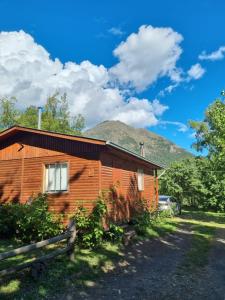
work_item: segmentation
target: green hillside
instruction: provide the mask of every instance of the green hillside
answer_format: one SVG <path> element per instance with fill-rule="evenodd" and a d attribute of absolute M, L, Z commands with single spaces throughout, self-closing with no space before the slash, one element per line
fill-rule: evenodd
<path fill-rule="evenodd" d="M 144 129 L 140 129 L 129 126 L 119 121 L 106 121 L 99 124 L 93 128 L 86 131 L 83 135 L 90 137 L 97 138 L 113 142 L 139 154 L 140 153 L 139 146 L 139 142 L 144 142 L 145 146 L 145 157 L 158 163 L 162 163 L 166 165 L 170 164 L 171 162 L 192 156 L 192 154 L 181 148 L 175 144 L 168 140 L 148 130 Z"/>

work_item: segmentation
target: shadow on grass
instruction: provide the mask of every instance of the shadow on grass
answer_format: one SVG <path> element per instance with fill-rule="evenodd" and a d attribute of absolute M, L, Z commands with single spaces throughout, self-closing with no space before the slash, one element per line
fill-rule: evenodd
<path fill-rule="evenodd" d="M 0 299 L 20 299 L 21 297 L 24 299 L 43 299 L 53 293 L 56 294 L 66 288 L 75 284 L 80 285 L 84 282 L 96 279 L 98 277 L 112 267 L 112 261 L 118 258 L 122 255 L 119 250 L 117 245 L 110 245 L 109 243 L 105 243 L 102 247 L 96 250 L 80 249 L 76 249 L 75 254 L 76 259 L 75 262 L 70 262 L 66 255 L 57 258 L 53 261 L 49 262 L 47 269 L 38 280 L 33 280 L 30 276 L 30 272 L 26 271 L 18 273 L 13 276 L 7 277 L 0 279 Z M 17 257 L 16 264 L 26 261 L 36 256 L 41 254 L 36 252 L 30 256 L 23 256 Z M 3 269 L 9 265 L 12 265 L 13 261 L 12 261 L 0 264 L 0 269 Z M 6 247 L 7 242 L 1 243 L 1 251 L 4 250 L 3 243 Z"/>
<path fill-rule="evenodd" d="M 207 212 L 199 210 L 184 210 L 182 214 L 182 218 L 189 219 L 193 219 L 197 221 L 197 220 L 201 221 L 212 222 L 220 224 L 224 224 L 225 222 L 225 213 Z"/>
<path fill-rule="evenodd" d="M 224 230 L 225 232 L 225 214 L 223 213 L 208 212 L 200 211 L 194 211 L 184 211 L 180 224 L 189 224 L 192 231 L 193 235 L 191 246 L 184 259 L 183 263 L 178 267 L 179 271 L 184 272 L 194 272 L 201 268 L 202 268 L 208 264 L 209 252 L 211 248 L 212 242 L 215 235 L 217 229 Z"/>

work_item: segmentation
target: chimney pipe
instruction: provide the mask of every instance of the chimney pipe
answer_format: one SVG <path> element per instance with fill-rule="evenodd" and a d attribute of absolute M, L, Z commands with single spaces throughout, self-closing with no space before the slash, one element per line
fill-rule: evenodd
<path fill-rule="evenodd" d="M 38 128 L 40 131 L 41 127 L 41 123 L 42 115 L 42 110 L 43 108 L 42 107 L 38 107 Z"/>
<path fill-rule="evenodd" d="M 145 157 L 145 151 L 144 146 L 144 142 L 141 142 L 139 143 L 140 147 L 140 155 L 143 157 Z"/>

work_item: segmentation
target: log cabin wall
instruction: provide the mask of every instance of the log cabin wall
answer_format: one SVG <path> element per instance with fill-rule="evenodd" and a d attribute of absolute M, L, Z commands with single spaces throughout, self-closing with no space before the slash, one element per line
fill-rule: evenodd
<path fill-rule="evenodd" d="M 11 201 L 25 203 L 31 196 L 45 191 L 44 182 L 45 165 L 51 163 L 64 162 L 68 162 L 68 192 L 54 193 L 49 194 L 50 209 L 54 211 L 67 214 L 73 212 L 77 206 L 82 205 L 91 210 L 99 194 L 100 173 L 99 170 L 99 154 L 101 145 L 89 144 L 81 142 L 66 140 L 58 138 L 22 132 L 1 143 L 0 148 L 0 201 L 3 203 Z"/>
<path fill-rule="evenodd" d="M 154 168 L 153 164 L 152 167 L 148 164 L 137 162 L 135 159 L 133 160 L 129 157 L 124 156 L 124 158 L 120 157 L 117 155 L 108 152 L 101 152 L 101 189 L 109 192 L 109 201 L 108 205 L 110 217 L 115 221 L 119 222 L 123 220 L 130 220 L 132 217 L 139 208 L 138 202 L 144 199 L 147 203 L 148 209 L 156 209 L 158 201 L 157 185 L 157 181 L 154 175 Z M 144 190 L 139 192 L 138 188 L 137 169 L 142 169 L 144 173 Z"/>

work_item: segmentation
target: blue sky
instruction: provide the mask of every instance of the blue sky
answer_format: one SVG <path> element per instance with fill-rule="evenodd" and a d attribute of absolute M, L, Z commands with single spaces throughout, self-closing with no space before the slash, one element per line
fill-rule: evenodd
<path fill-rule="evenodd" d="M 22 105 L 33 104 L 37 105 L 43 101 L 43 97 L 59 87 L 60 93 L 65 88 L 71 98 L 76 99 L 72 103 L 74 113 L 88 110 L 87 117 L 90 126 L 110 116 L 106 111 L 95 118 L 98 108 L 98 99 L 105 97 L 105 102 L 99 102 L 99 109 L 107 111 L 107 104 L 114 99 L 117 104 L 110 107 L 114 119 L 120 119 L 129 123 L 129 113 L 131 117 L 130 125 L 145 127 L 168 138 L 184 148 L 189 149 L 192 142 L 191 133 L 185 126 L 190 119 L 201 120 L 205 109 L 220 93 L 225 87 L 225 61 L 223 57 L 225 38 L 224 32 L 225 24 L 224 12 L 225 8 L 225 1 L 147 1 L 143 0 L 135 1 L 90 1 L 56 1 L 23 1 L 0 0 L 0 31 L 8 33 L 15 32 L 19 34 L 9 35 L 0 35 L 0 73 L 3 80 L 0 79 L 1 96 L 16 96 Z M 49 80 L 48 85 L 43 85 L 44 92 L 40 92 L 41 82 L 37 76 L 39 70 L 38 63 L 34 65 L 33 60 L 29 67 L 24 67 L 21 61 L 22 54 L 25 58 L 24 62 L 28 61 L 30 57 L 40 58 L 41 74 L 48 74 L 47 67 L 51 68 L 50 77 L 53 71 L 57 74 L 57 80 Z M 166 46 L 167 41 L 172 43 L 164 57 L 169 54 L 173 60 L 172 67 L 156 69 L 161 62 L 156 52 Z M 76 78 L 68 88 L 69 79 L 65 79 L 65 74 L 70 74 L 75 67 L 78 77 L 83 79 L 78 84 Z M 143 54 L 146 54 L 146 65 L 139 66 L 135 65 L 131 70 L 128 64 L 130 58 L 140 60 L 143 64 Z M 132 48 L 132 42 L 127 40 L 131 34 L 135 34 L 136 48 Z M 155 54 L 157 63 L 155 69 L 148 65 Z M 76 67 L 72 64 L 62 76 L 62 70 L 68 62 L 76 63 Z M 157 101 L 152 107 L 147 105 L 143 99 L 150 102 Z M 91 89 L 87 95 L 79 86 Z M 171 92 L 164 90 L 169 86 L 175 86 Z M 176 72 L 178 79 L 173 78 L 171 71 Z M 150 111 L 151 122 L 147 121 L 147 115 Z M 43 47 L 45 52 L 37 50 L 39 45 Z M 21 47 L 25 54 L 20 53 L 20 43 L 24 43 Z M 15 86 L 12 90 L 8 87 L 13 82 Z M 89 98 L 96 97 L 94 105 Z M 135 122 L 135 109 L 137 109 L 137 122 Z M 81 65 L 85 61 L 90 61 L 88 65 Z M 152 40 L 145 43 L 145 37 Z M 142 113 L 144 122 L 140 122 Z M 26 35 L 19 33 L 21 29 Z M 33 37 L 33 41 L 29 41 L 29 37 Z M 103 65 L 103 69 L 99 69 L 99 65 Z M 26 77 L 29 72 L 30 81 Z M 126 44 L 120 47 L 122 41 Z M 171 51 L 177 52 L 171 56 Z M 49 60 L 45 54 L 50 54 Z M 9 55 L 12 59 L 9 64 Z M 109 76 L 114 79 L 105 79 Z M 144 25 L 141 32 L 139 28 Z M 192 66 L 196 67 L 190 72 Z M 21 75 L 15 74 L 16 70 Z M 96 91 L 101 88 L 101 93 Z M 57 57 L 59 62 L 54 61 Z M 171 27 L 171 31 L 166 30 Z M 156 50 L 152 52 L 154 46 Z M 117 54 L 113 53 L 117 49 Z"/>

